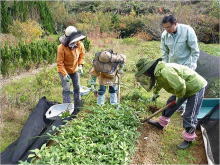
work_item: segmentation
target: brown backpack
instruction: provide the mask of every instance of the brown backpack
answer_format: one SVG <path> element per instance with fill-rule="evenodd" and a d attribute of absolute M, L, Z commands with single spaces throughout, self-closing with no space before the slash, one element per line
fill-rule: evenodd
<path fill-rule="evenodd" d="M 93 66 L 96 72 L 100 72 L 108 74 L 112 74 L 116 71 L 117 67 L 119 64 L 120 63 L 106 62 L 101 62 L 99 59 L 99 55 L 100 57 L 101 52 L 99 52 L 95 54 L 95 57 L 93 61 Z"/>

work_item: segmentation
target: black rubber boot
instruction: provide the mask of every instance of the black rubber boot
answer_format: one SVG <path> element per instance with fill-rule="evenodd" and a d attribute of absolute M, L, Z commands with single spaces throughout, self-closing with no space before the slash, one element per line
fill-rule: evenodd
<path fill-rule="evenodd" d="M 164 128 L 164 127 L 159 124 L 159 122 L 153 120 L 149 120 L 148 123 L 152 125 L 161 130 Z"/>
<path fill-rule="evenodd" d="M 82 108 L 83 104 L 83 101 L 81 100 L 77 101 L 76 100 L 74 107 L 75 105 L 74 110 L 72 114 L 73 115 L 77 115 Z"/>
<path fill-rule="evenodd" d="M 188 141 L 184 140 L 183 142 L 178 145 L 177 146 L 178 149 L 185 149 L 189 147 L 192 143 L 192 141 Z"/>

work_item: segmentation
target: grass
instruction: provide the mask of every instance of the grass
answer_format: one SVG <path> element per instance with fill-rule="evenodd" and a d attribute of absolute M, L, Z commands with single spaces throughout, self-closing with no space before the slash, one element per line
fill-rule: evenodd
<path fill-rule="evenodd" d="M 220 56 L 220 48 L 219 44 L 209 44 L 199 43 L 200 49 L 205 52 L 211 55 L 218 56 Z"/>
<path fill-rule="evenodd" d="M 42 72 L 38 74 L 34 77 L 30 77 L 15 81 L 1 89 L 1 100 L 4 105 L 1 111 L 2 116 L 1 133 L 1 151 L 18 137 L 22 126 L 30 113 L 41 97 L 46 96 L 48 100 L 62 102 L 62 98 L 61 93 L 62 91 L 58 74 L 57 73 L 56 68 L 50 69 L 45 68 Z M 151 113 L 146 110 L 150 105 L 154 105 L 158 107 L 163 107 L 169 94 L 164 91 L 161 91 L 161 96 L 156 103 L 149 102 L 145 101 L 152 96 L 152 93 L 148 93 L 135 82 L 134 74 L 135 70 L 135 64 L 138 59 L 146 56 L 153 59 L 160 57 L 160 43 L 156 41 L 148 42 L 134 38 L 124 39 L 117 39 L 105 38 L 107 39 L 96 40 L 92 41 L 92 48 L 86 55 L 84 71 L 86 73 L 81 78 L 81 85 L 87 86 L 87 81 L 90 77 L 88 73 L 91 66 L 91 61 L 94 56 L 95 52 L 103 50 L 107 48 L 112 48 L 115 52 L 122 53 L 127 55 L 127 62 L 125 68 L 126 72 L 122 78 L 121 97 L 122 105 L 130 107 L 133 113 L 138 116 L 139 119 L 143 119 Z M 162 147 L 158 157 L 153 161 L 160 164 L 181 163 L 190 163 L 194 162 L 194 158 L 192 156 L 192 150 L 180 151 L 176 151 L 175 144 L 179 143 L 181 139 L 180 133 L 182 130 L 181 120 L 179 114 L 177 114 L 172 117 L 172 122 L 163 135 L 160 136 L 160 143 L 157 147 Z M 96 103 L 96 98 L 91 94 L 84 97 L 86 107 L 93 107 Z M 60 131 L 65 138 L 67 135 L 67 130 L 71 128 L 67 126 L 67 127 Z M 84 108 L 82 115 L 87 114 L 92 110 Z M 110 107 L 108 105 L 103 109 L 104 113 L 109 112 Z M 75 121 L 79 125 L 84 124 L 83 120 Z M 100 125 L 103 124 L 103 127 L 109 125 L 105 122 L 101 122 Z M 138 127 L 139 120 L 135 120 L 136 124 L 135 127 Z M 136 138 L 132 139 L 132 144 L 136 143 Z M 57 151 L 56 145 L 50 148 L 52 148 Z M 70 143 L 74 141 L 67 138 Z M 133 151 L 129 151 L 130 155 Z M 117 113 L 114 109 L 111 110 Z M 108 93 L 106 93 L 107 97 Z"/>
<path fill-rule="evenodd" d="M 180 116 L 180 113 L 177 113 L 173 115 L 171 119 L 171 123 L 167 126 L 166 131 L 164 131 L 164 135 L 161 137 L 162 151 L 163 156 L 159 158 L 161 159 L 156 160 L 159 162 L 157 163 L 168 164 L 188 164 L 190 161 L 192 164 L 195 159 L 193 156 L 193 154 L 192 150 L 188 149 L 189 150 L 178 150 L 176 149 L 176 145 L 180 143 L 183 139 L 181 134 L 183 130 L 182 125 L 182 120 Z"/>

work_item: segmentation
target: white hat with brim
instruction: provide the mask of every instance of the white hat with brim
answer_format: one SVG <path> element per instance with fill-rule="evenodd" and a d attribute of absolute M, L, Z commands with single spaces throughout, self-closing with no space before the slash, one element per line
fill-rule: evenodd
<path fill-rule="evenodd" d="M 70 44 L 84 39 L 86 38 L 86 36 L 82 34 L 81 34 L 77 36 L 70 41 Z"/>
<path fill-rule="evenodd" d="M 63 45 L 67 46 L 72 43 L 82 40 L 87 37 L 84 35 L 79 31 L 76 32 L 73 32 L 70 36 L 62 35 L 59 39 L 59 40 Z"/>

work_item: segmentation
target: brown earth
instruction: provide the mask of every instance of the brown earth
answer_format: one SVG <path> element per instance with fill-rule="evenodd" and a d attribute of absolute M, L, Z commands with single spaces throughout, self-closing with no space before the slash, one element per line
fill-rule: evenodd
<path fill-rule="evenodd" d="M 160 157 L 161 148 L 160 145 L 161 141 L 160 140 L 163 135 L 163 131 L 157 129 L 146 123 L 143 123 L 138 129 L 138 130 L 141 134 L 138 140 L 136 147 L 137 147 L 136 152 L 132 158 L 132 160 L 131 165 L 144 164 L 156 164 L 158 161 L 158 157 Z M 196 140 L 197 141 L 197 145 L 193 146 L 192 152 L 195 159 L 192 163 L 195 164 L 207 164 L 207 162 L 205 150 L 201 131 L 197 130 L 196 134 L 198 136 Z"/>
<path fill-rule="evenodd" d="M 197 136 L 198 136 L 196 140 L 197 140 L 198 143 L 199 144 L 194 147 L 193 156 L 197 158 L 197 160 L 193 163 L 198 164 L 208 164 L 207 160 L 206 155 L 204 144 L 203 138 L 202 136 L 202 132 L 199 130 L 196 131 Z"/>
<path fill-rule="evenodd" d="M 159 110 L 160 108 L 156 106 L 152 105 L 149 105 L 148 110 L 149 108 L 149 111 L 153 113 Z"/>
<path fill-rule="evenodd" d="M 162 132 L 163 134 L 163 131 L 158 130 L 155 128 L 146 123 L 145 123 L 139 127 L 138 130 L 141 134 L 141 135 L 138 140 L 136 153 L 135 154 L 132 159 L 132 163 L 130 164 L 154 164 L 159 152 L 160 152 L 160 148 L 158 146 L 160 143 L 160 137 Z"/>

